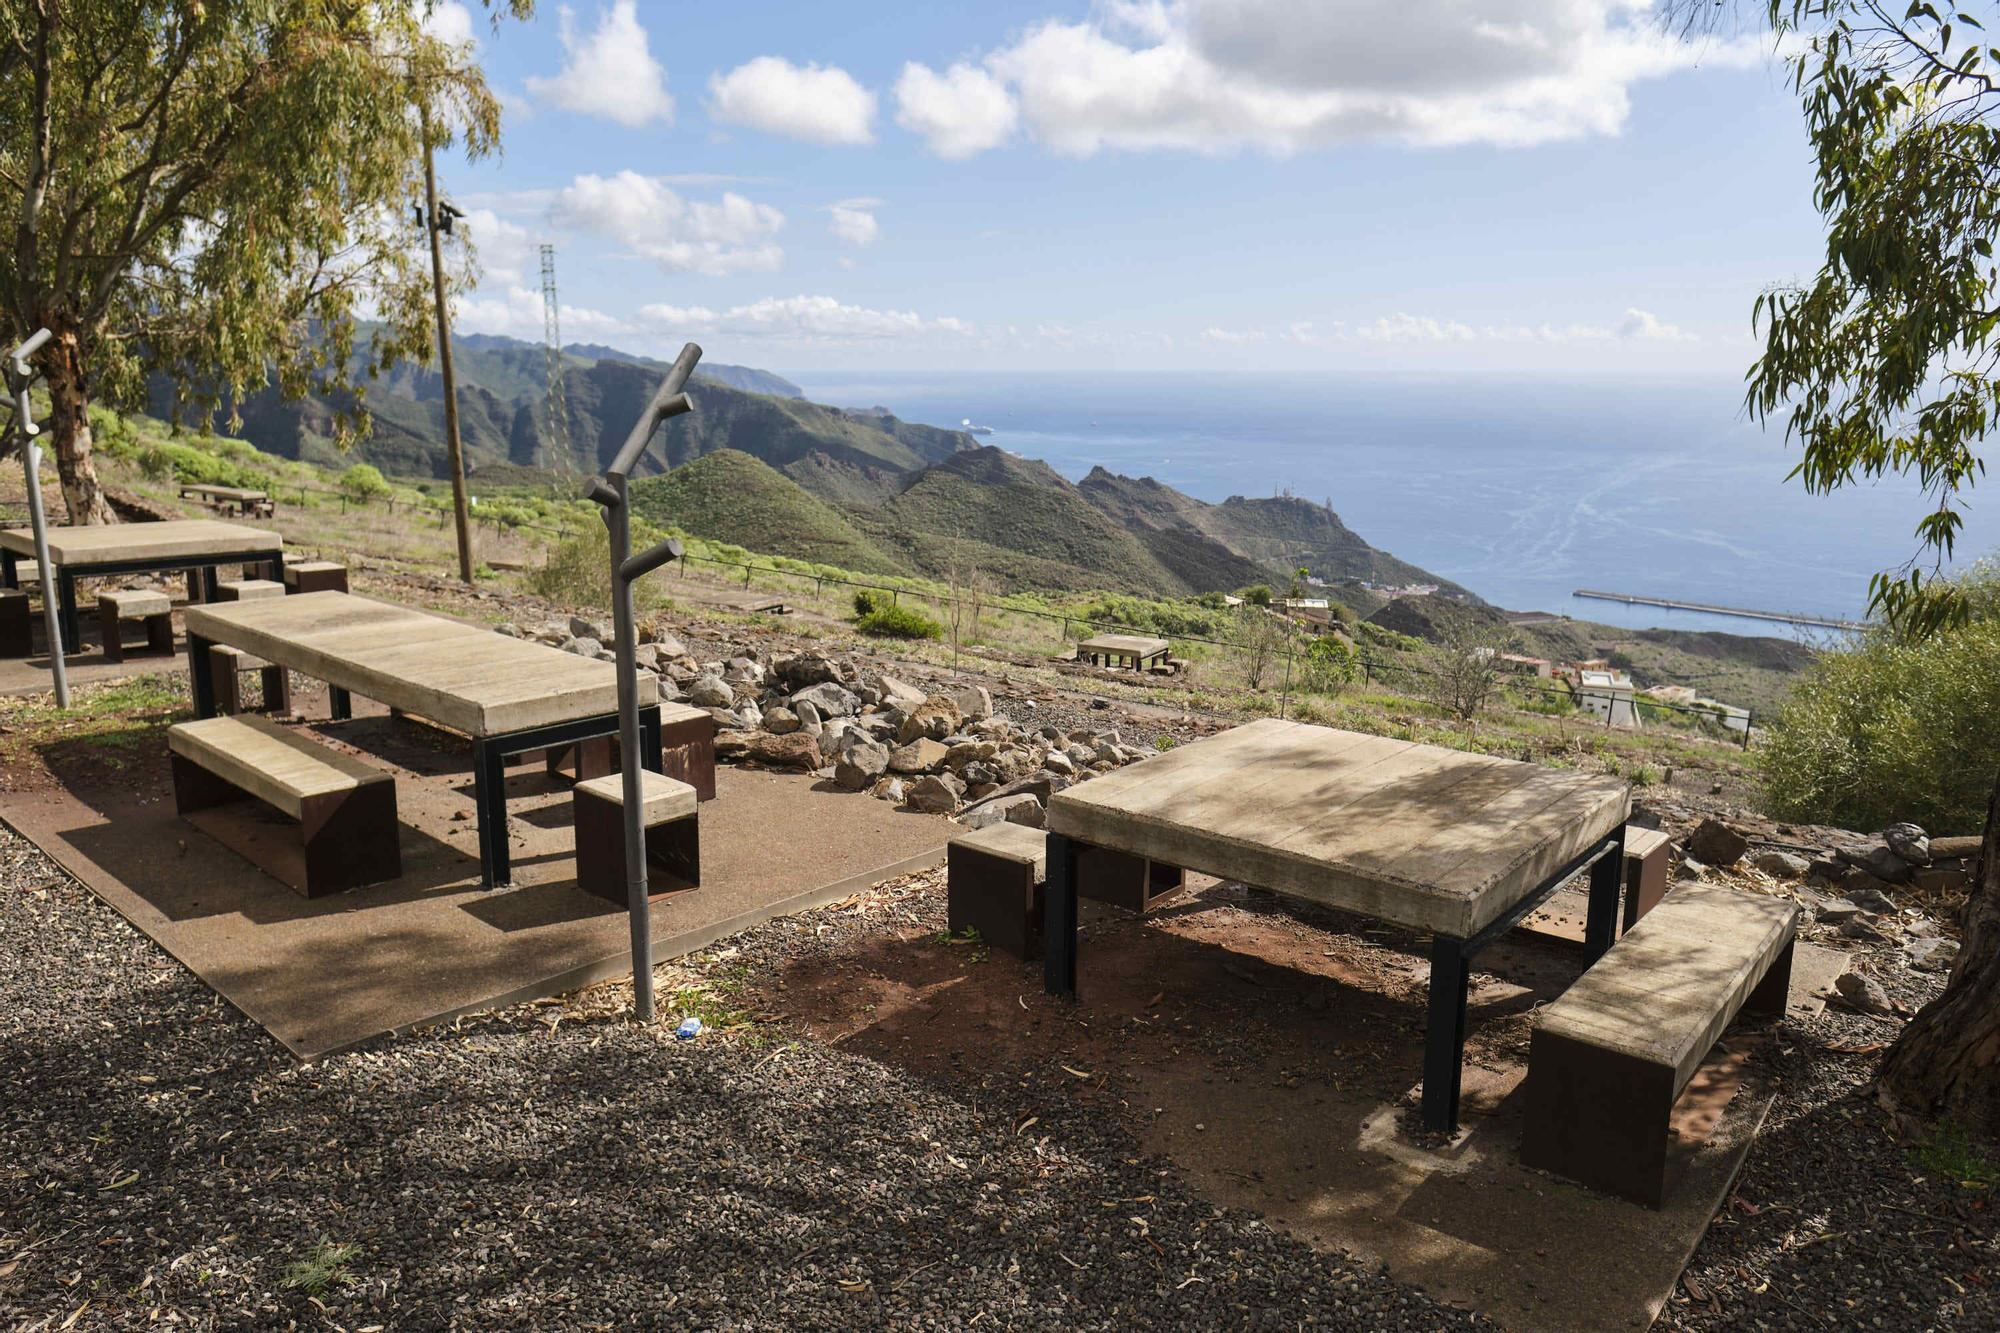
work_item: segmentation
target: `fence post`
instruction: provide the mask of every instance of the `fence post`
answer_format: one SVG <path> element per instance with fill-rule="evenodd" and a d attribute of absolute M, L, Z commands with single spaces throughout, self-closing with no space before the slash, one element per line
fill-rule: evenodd
<path fill-rule="evenodd" d="M 1751 729 L 1754 722 L 1754 710 L 1746 708 L 1745 719 L 1745 726 L 1743 731 L 1742 748 L 1747 751 L 1749 746 Z"/>
<path fill-rule="evenodd" d="M 1293 642 L 1288 629 L 1286 637 L 1286 657 L 1284 682 L 1281 692 L 1280 720 L 1285 720 L 1288 708 L 1288 700 L 1293 668 Z"/>

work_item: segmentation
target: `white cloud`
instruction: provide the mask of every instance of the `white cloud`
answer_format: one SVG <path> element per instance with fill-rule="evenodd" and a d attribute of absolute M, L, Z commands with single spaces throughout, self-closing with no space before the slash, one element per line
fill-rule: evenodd
<path fill-rule="evenodd" d="M 574 12 L 565 5 L 559 12 L 559 34 L 567 59 L 560 73 L 552 78 L 530 77 L 526 86 L 537 99 L 568 110 L 602 117 L 632 128 L 655 122 L 672 123 L 675 102 L 667 90 L 664 70 L 650 53 L 647 34 L 637 17 L 634 0 L 613 0 L 612 6 L 600 12 L 597 26 L 586 37 L 577 32 Z"/>
<path fill-rule="evenodd" d="M 724 74 L 711 76 L 709 110 L 715 120 L 743 125 L 760 131 L 827 145 L 863 145 L 872 143 L 876 96 L 841 68 L 810 63 L 800 67 L 780 57 L 760 56 Z"/>
<path fill-rule="evenodd" d="M 783 252 L 773 239 L 785 223 L 781 211 L 730 191 L 714 201 L 687 201 L 660 179 L 625 170 L 613 176 L 579 175 L 555 196 L 549 211 L 553 222 L 603 234 L 670 271 L 718 275 L 749 271 L 773 271 L 782 264 Z"/>
<path fill-rule="evenodd" d="M 1209 343 L 1232 344 L 1260 343 L 1267 340 L 1268 334 L 1262 330 L 1232 330 L 1212 326 L 1202 331 L 1202 340 Z"/>
<path fill-rule="evenodd" d="M 1003 82 L 989 72 L 962 62 L 951 65 L 942 75 L 921 64 L 906 63 L 894 89 L 898 105 L 897 124 L 923 137 L 932 152 L 947 159 L 962 159 L 998 146 L 1013 135 L 1019 120 L 1019 107 Z"/>
<path fill-rule="evenodd" d="M 428 36 L 454 47 L 477 47 L 472 14 L 467 6 L 454 0 L 442 0 L 422 18 L 422 28 Z"/>
<path fill-rule="evenodd" d="M 827 206 L 830 230 L 839 243 L 858 249 L 873 244 L 879 237 L 879 224 L 874 212 L 882 204 L 878 198 L 856 198 L 839 201 Z"/>
<path fill-rule="evenodd" d="M 489 292 L 483 286 L 478 294 L 461 297 L 453 302 L 453 322 L 455 329 L 466 332 L 501 334 L 540 342 L 545 330 L 543 299 L 539 290 L 514 282 L 497 291 Z M 610 336 L 630 331 L 630 324 L 602 310 L 561 304 L 558 314 L 565 339 Z"/>
<path fill-rule="evenodd" d="M 1628 339 L 1676 342 L 1697 340 L 1695 336 L 1682 330 L 1678 326 L 1664 322 L 1651 313 L 1637 308 L 1628 308 L 1617 327 L 1619 337 Z"/>
<path fill-rule="evenodd" d="M 1620 132 L 1628 114 L 1630 86 L 1697 65 L 1745 65 L 1767 54 L 1753 40 L 1680 42 L 1657 23 L 1649 0 L 1434 0 L 1414 22 L 1405 0 L 1176 0 L 1111 0 L 1094 20 L 1046 20 L 977 65 L 959 64 L 942 77 L 920 65 L 908 65 L 898 85 L 899 122 L 925 136 L 940 154 L 965 157 L 1004 141 L 1017 116 L 1034 138 L 1057 152 L 1084 156 L 1104 149 L 1296 152 L 1332 143 L 1368 139 L 1437 146 L 1479 143 L 1514 146 Z"/>
<path fill-rule="evenodd" d="M 538 259 L 537 241 L 528 229 L 501 216 L 490 208 L 473 208 L 457 221 L 456 227 L 473 245 L 480 265 L 482 281 L 502 281 L 517 283 L 525 281 L 530 259 Z"/>
<path fill-rule="evenodd" d="M 926 318 L 913 311 L 881 310 L 843 303 L 833 297 L 800 295 L 786 298 L 768 298 L 720 311 L 702 306 L 686 307 L 658 304 L 641 307 L 641 320 L 674 335 L 704 332 L 802 342 L 818 342 L 971 336 L 976 331 L 970 323 L 950 316 Z"/>

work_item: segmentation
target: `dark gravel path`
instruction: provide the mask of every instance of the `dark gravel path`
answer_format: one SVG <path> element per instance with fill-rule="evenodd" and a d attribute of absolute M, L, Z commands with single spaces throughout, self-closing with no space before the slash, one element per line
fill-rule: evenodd
<path fill-rule="evenodd" d="M 1005 1107 L 972 1104 L 833 1049 L 732 1039 L 676 1044 L 609 1018 L 567 1018 L 562 1006 L 529 1006 L 314 1066 L 298 1067 L 259 1031 L 12 833 L 0 830 L 0 1235 L 0 1324 L 31 1328 L 167 1325 L 201 1328 L 968 1328 L 1442 1328 L 1477 1322 L 1350 1263 L 1321 1255 L 1191 1196 L 1106 1120 L 1086 1111 L 1049 1111 L 1025 1134 Z"/>
<path fill-rule="evenodd" d="M 1775 1056 L 1782 1089 L 1730 1201 L 1712 1226 L 1660 1322 L 1672 1329 L 2000 1329 L 2000 1208 L 1991 1184 L 1967 1186 L 1934 1168 L 1934 1160 L 1898 1142 L 1868 1089 L 1884 1043 L 1893 1041 L 1901 1023 L 1832 1009 L 1819 1018 L 1790 1027 L 1791 1041 Z M 1890 948 L 1863 964 L 1901 1005 L 1913 1012 L 1941 988 L 1944 978 L 1899 967 Z"/>

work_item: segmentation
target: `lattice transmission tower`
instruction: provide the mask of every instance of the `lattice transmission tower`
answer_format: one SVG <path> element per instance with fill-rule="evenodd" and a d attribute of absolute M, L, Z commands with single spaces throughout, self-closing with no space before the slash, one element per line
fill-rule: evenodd
<path fill-rule="evenodd" d="M 566 404 L 555 270 L 555 245 L 545 243 L 540 245 L 541 279 L 544 306 L 547 379 L 545 410 L 545 442 L 553 458 L 553 467 L 565 475 L 574 469 Z"/>

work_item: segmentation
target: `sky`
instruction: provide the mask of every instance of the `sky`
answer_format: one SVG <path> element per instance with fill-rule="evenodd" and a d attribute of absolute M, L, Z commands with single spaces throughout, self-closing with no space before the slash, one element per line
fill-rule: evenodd
<path fill-rule="evenodd" d="M 432 31 L 468 45 L 506 106 L 501 156 L 439 162 L 446 196 L 464 210 L 483 276 L 456 310 L 459 329 L 542 338 L 538 245 L 555 244 L 563 339 L 665 354 L 692 338 L 715 360 L 784 370 L 1359 370 L 1591 374 L 1742 373 L 1756 353 L 1750 308 L 1761 289 L 1810 276 L 1822 250 L 1800 110 L 1766 38 L 1674 39 L 1641 0 L 1082 0 L 941 4 L 542 2 L 533 21 L 492 26 L 480 5 L 438 4 Z"/>

